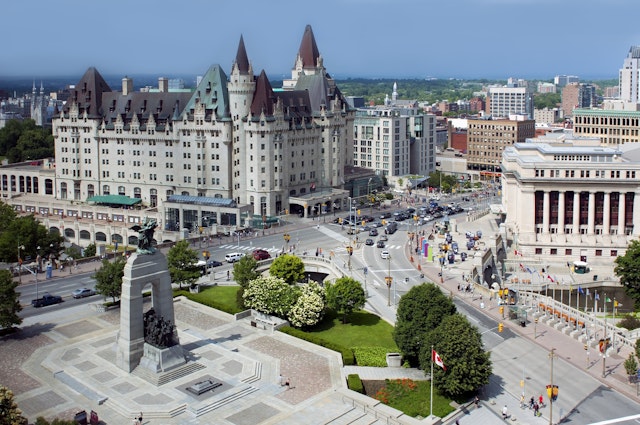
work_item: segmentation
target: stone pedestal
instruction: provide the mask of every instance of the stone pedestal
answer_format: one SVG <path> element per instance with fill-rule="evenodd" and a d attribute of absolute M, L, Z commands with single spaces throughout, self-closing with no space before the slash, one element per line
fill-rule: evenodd
<path fill-rule="evenodd" d="M 186 363 L 184 353 L 180 345 L 176 345 L 168 348 L 158 348 L 146 343 L 144 345 L 143 356 L 140 362 L 139 366 L 150 370 L 155 373 L 165 372 Z"/>
<path fill-rule="evenodd" d="M 166 258 L 160 251 L 150 254 L 143 254 L 135 253 L 130 256 L 125 266 L 122 286 L 121 303 L 120 328 L 117 339 L 116 365 L 125 371 L 130 372 L 137 367 L 144 353 L 143 303 L 142 290 L 147 284 L 151 284 L 152 296 L 152 303 L 156 316 L 164 319 L 175 325 L 172 288 Z M 177 331 L 173 341 L 178 342 Z"/>

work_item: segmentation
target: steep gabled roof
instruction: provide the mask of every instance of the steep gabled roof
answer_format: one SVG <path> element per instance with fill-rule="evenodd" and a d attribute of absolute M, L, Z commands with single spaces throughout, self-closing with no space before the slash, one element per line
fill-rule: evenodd
<path fill-rule="evenodd" d="M 227 77 L 220 65 L 216 65 L 211 66 L 204 76 L 193 94 L 186 107 L 185 111 L 192 114 L 198 103 L 203 105 L 207 111 L 206 115 L 215 114 L 217 120 L 230 116 L 228 89 L 227 86 Z"/>
<path fill-rule="evenodd" d="M 268 116 L 273 115 L 275 101 L 276 99 L 271 85 L 263 69 L 256 81 L 256 87 L 251 106 L 251 115 L 258 116 L 263 112 Z"/>
<path fill-rule="evenodd" d="M 318 62 L 319 54 L 314 35 L 310 25 L 307 25 L 302 39 L 298 53 L 301 59 L 303 64 L 303 68 L 315 68 Z"/>
<path fill-rule="evenodd" d="M 103 118 L 106 124 L 108 125 L 117 121 L 118 117 L 125 123 L 129 123 L 135 116 L 137 120 L 143 124 L 152 116 L 154 121 L 158 124 L 175 119 L 175 117 L 180 115 L 187 104 L 191 96 L 191 92 L 131 92 L 124 96 L 121 92 L 104 93 L 103 102 Z"/>
<path fill-rule="evenodd" d="M 240 73 L 245 75 L 249 73 L 250 66 L 243 39 L 241 35 L 235 60 L 237 66 Z"/>
<path fill-rule="evenodd" d="M 102 97 L 103 93 L 111 92 L 112 90 L 95 67 L 90 67 L 71 91 L 70 95 L 64 108 L 65 113 L 68 111 L 72 103 L 77 103 L 80 115 L 86 112 L 89 117 L 96 117 L 102 115 Z"/>

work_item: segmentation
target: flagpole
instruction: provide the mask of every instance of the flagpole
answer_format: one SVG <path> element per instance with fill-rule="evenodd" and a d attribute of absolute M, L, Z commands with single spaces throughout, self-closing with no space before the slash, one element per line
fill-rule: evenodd
<path fill-rule="evenodd" d="M 433 402 L 433 387 L 434 375 L 433 371 L 434 355 L 433 356 L 434 349 L 432 344 L 431 349 L 431 370 L 430 379 L 431 383 L 430 398 L 430 413 L 429 417 L 431 418 L 432 414 Z"/>

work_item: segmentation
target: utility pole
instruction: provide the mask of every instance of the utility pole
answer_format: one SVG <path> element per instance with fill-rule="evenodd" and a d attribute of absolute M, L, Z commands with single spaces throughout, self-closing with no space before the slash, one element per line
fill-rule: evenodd
<path fill-rule="evenodd" d="M 550 385 L 548 389 L 549 403 L 550 410 L 549 411 L 549 425 L 553 424 L 552 420 L 553 414 L 554 387 L 553 382 L 553 361 L 556 356 L 554 352 L 555 352 L 555 348 L 552 348 L 549 354 L 550 362 Z"/>
<path fill-rule="evenodd" d="M 605 378 L 606 372 L 606 354 L 608 342 L 607 339 L 607 318 L 606 314 L 607 296 L 604 292 L 604 315 L 603 338 L 603 342 L 600 346 L 603 348 L 601 349 L 602 355 L 602 378 Z"/>
<path fill-rule="evenodd" d="M 385 279 L 388 289 L 388 306 L 391 306 L 391 294 L 392 278 L 390 272 L 390 266 L 391 258 L 390 253 L 387 258 L 388 262 L 388 274 Z"/>

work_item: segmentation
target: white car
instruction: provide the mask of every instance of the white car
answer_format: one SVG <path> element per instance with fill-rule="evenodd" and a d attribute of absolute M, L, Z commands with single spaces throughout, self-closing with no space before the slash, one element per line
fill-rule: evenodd
<path fill-rule="evenodd" d="M 381 252 L 381 258 L 384 259 L 388 259 L 390 258 L 390 254 L 389 251 L 385 250 Z"/>
<path fill-rule="evenodd" d="M 233 263 L 240 260 L 244 255 L 244 254 L 235 252 L 237 253 L 230 253 L 225 255 L 225 261 L 229 263 Z"/>

